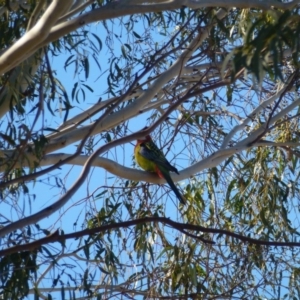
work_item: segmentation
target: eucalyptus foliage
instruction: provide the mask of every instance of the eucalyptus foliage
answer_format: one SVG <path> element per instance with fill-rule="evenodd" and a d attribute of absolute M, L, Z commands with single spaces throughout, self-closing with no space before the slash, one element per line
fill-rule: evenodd
<path fill-rule="evenodd" d="M 1 0 L 0 5 L 0 113 L 1 117 L 0 148 L 1 171 L 0 192 L 0 299 L 11 299 L 166 299 L 300 299 L 299 185 L 300 107 L 299 87 L 300 19 L 298 1 L 178 1 L 101 0 L 95 1 L 50 0 L 10 1 Z M 182 206 L 162 179 L 137 167 L 133 158 L 134 141 L 148 133 L 181 174 L 171 174 L 188 202 Z"/>

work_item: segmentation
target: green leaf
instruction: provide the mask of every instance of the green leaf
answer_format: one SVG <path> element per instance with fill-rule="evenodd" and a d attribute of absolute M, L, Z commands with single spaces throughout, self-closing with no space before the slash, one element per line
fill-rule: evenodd
<path fill-rule="evenodd" d="M 90 69 L 89 65 L 89 61 L 87 57 L 85 57 L 83 61 L 83 65 L 85 72 L 85 78 L 86 80 L 89 76 L 89 67 Z"/>
<path fill-rule="evenodd" d="M 101 39 L 95 34 L 92 32 L 89 33 L 92 34 L 97 41 L 99 46 L 99 49 L 97 50 L 101 51 L 103 46 L 102 43 Z"/>
<path fill-rule="evenodd" d="M 132 31 L 133 34 L 136 38 L 141 39 L 141 36 L 134 31 Z"/>

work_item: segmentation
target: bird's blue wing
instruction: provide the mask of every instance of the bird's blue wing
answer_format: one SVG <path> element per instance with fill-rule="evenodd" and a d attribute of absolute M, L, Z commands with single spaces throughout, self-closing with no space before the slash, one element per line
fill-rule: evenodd
<path fill-rule="evenodd" d="M 152 144 L 146 143 L 142 143 L 140 146 L 140 148 L 139 153 L 145 158 L 168 170 L 176 173 L 179 174 L 177 169 L 170 164 L 163 154 L 157 147 L 153 142 Z"/>

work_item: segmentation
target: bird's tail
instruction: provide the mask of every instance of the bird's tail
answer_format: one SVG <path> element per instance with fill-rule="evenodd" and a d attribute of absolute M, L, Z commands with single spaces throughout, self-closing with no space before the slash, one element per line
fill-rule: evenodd
<path fill-rule="evenodd" d="M 172 179 L 169 173 L 170 172 L 163 169 L 159 169 L 159 172 L 162 174 L 158 174 L 159 176 L 164 178 L 167 182 L 171 188 L 172 189 L 179 200 L 183 205 L 186 204 L 186 200 L 183 196 L 179 191 Z M 161 175 L 163 176 L 160 176 Z"/>

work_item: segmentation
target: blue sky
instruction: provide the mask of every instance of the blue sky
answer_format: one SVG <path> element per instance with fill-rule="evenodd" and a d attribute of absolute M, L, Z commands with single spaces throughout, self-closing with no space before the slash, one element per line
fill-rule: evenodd
<path fill-rule="evenodd" d="M 104 185 L 108 186 L 122 180 L 101 169 L 93 167 L 85 183 L 71 200 L 58 212 L 49 218 L 43 220 L 39 223 L 42 228 L 53 230 L 60 228 L 67 233 L 82 229 L 81 226 L 85 219 L 86 208 L 90 209 L 90 204 L 94 205 L 95 212 L 102 207 L 102 198 L 94 202 L 85 200 L 86 195 L 99 194 L 105 188 L 97 189 Z M 86 84 L 92 87 L 93 93 L 86 89 L 86 98 L 85 102 L 79 104 L 74 101 L 72 103 L 77 107 L 70 111 L 69 118 L 96 103 L 100 97 L 106 98 L 103 94 L 106 89 L 106 74 L 99 78 L 100 71 L 96 65 L 92 64 L 93 60 L 91 59 L 90 75 L 86 81 L 83 71 L 79 76 L 74 78 L 74 68 L 71 64 L 66 71 L 63 67 L 70 54 L 67 53 L 51 59 L 52 68 L 57 74 L 67 92 L 70 99 L 74 83 L 81 79 Z M 36 200 L 32 201 L 30 206 L 26 200 L 25 214 L 29 214 L 40 210 L 57 200 L 65 191 L 64 189 L 58 190 L 54 187 L 56 181 L 53 177 L 48 180 L 46 175 L 40 184 L 40 178 L 34 183 L 27 185 L 32 187 L 32 192 L 36 193 Z M 116 158 L 120 164 L 128 166 L 133 166 L 133 144 L 128 144 L 121 147 L 114 149 L 110 152 L 110 157 Z M 74 166 L 66 166 L 51 173 L 62 179 L 66 188 L 70 187 L 75 181 L 79 175 L 82 167 Z M 176 208 L 177 201 L 175 197 L 171 195 L 173 201 L 169 201 L 166 207 L 166 215 L 174 218 L 181 214 Z M 144 116 L 130 121 L 130 130 L 136 131 L 147 125 Z M 45 117 L 50 124 L 58 125 L 62 123 L 64 114 L 61 115 L 57 112 L 55 117 L 51 116 L 45 109 Z M 101 23 L 91 25 L 86 28 L 101 37 L 105 37 L 106 32 L 103 28 Z M 101 66 L 103 71 L 109 66 L 105 64 L 108 51 L 102 38 L 103 48 L 98 56 L 102 64 Z M 73 153 L 75 149 L 75 145 L 71 145 L 59 152 Z M 121 54 L 121 44 L 115 42 L 114 49 L 115 53 Z M 168 154 L 168 158 L 172 159 L 178 149 L 172 149 L 171 153 Z M 10 216 L 13 212 L 7 205 L 4 213 Z M 173 231 L 169 229 L 169 237 L 174 237 L 175 235 Z M 119 27 L 116 19 L 113 30 Z M 69 245 L 76 245 L 77 241 L 70 241 Z M 125 33 L 123 35 L 123 42 L 127 42 Z M 160 191 L 164 192 L 164 187 L 159 187 Z M 158 33 L 156 38 L 163 39 Z M 134 266 L 131 272 L 136 272 Z M 78 219 L 73 216 L 79 215 Z M 178 159 L 179 167 L 181 162 Z M 141 32 L 143 31 L 143 27 L 141 27 Z M 180 143 L 175 144 L 178 147 Z"/>
<path fill-rule="evenodd" d="M 68 233 L 83 229 L 81 227 L 86 218 L 86 208 L 90 209 L 90 203 L 94 204 L 95 214 L 102 206 L 102 199 L 99 199 L 94 202 L 89 200 L 85 200 L 86 196 L 92 194 L 97 195 L 103 191 L 102 185 L 111 185 L 121 180 L 99 168 L 92 168 L 90 173 L 85 183 L 65 206 L 50 217 L 39 222 L 40 227 L 52 231 L 58 228 L 63 229 L 65 233 Z M 99 78 L 101 72 L 97 66 L 91 64 L 89 77 L 86 81 L 84 71 L 79 76 L 74 77 L 74 66 L 70 65 L 66 71 L 63 67 L 70 54 L 66 53 L 56 57 L 50 58 L 52 69 L 65 88 L 70 100 L 73 86 L 78 80 L 82 80 L 85 84 L 90 86 L 95 92 L 85 89 L 87 99 L 79 104 L 74 101 L 71 102 L 76 108 L 70 110 L 69 118 L 98 102 L 99 97 L 105 98 L 104 92 L 107 88 L 106 79 L 106 74 Z M 27 200 L 24 208 L 25 216 L 39 211 L 57 200 L 65 191 L 64 187 L 59 190 L 54 186 L 57 181 L 53 177 L 62 178 L 62 183 L 67 189 L 75 182 L 81 171 L 82 167 L 69 165 L 53 172 L 51 178 L 44 176 L 38 179 L 33 183 L 28 183 L 29 190 L 37 196 L 30 204 Z M 118 162 L 127 166 L 133 167 L 133 144 L 130 143 L 112 150 L 109 157 L 115 157 Z M 57 110 L 54 117 L 45 109 L 45 118 L 50 127 L 54 128 L 63 122 L 64 112 L 60 114 Z M 144 116 L 130 121 L 130 127 L 132 131 L 136 131 L 147 125 Z M 177 207 L 177 199 L 171 195 L 174 204 L 168 206 L 166 213 L 167 216 L 173 217 L 178 214 Z M 94 33 L 103 37 L 106 33 L 101 24 L 94 24 L 88 28 Z M 101 59 L 108 51 L 103 40 L 103 48 L 98 56 L 103 71 L 108 67 L 105 59 Z M 58 152 L 73 153 L 75 150 L 75 146 L 71 145 Z M 18 218 L 10 209 L 8 204 L 5 209 L 7 209 L 7 215 L 14 219 Z M 120 45 L 115 45 L 115 53 L 121 54 Z M 77 241 L 68 241 L 67 244 L 71 247 L 77 245 Z M 60 248 L 59 244 L 51 244 L 49 248 L 56 247 Z M 172 153 L 168 153 L 168 157 L 172 159 Z M 44 267 L 41 265 L 39 272 L 43 271 Z M 139 269 L 133 267 L 132 273 Z M 59 109 L 58 100 L 56 104 L 56 109 Z M 165 187 L 161 187 L 162 193 Z M 53 283 L 49 280 L 49 286 Z M 2 213 L 4 212 L 4 207 L 2 207 Z M 91 58 L 89 62 L 94 62 Z M 128 258 L 122 257 L 128 261 Z M 57 294 L 58 299 L 61 297 Z"/>

